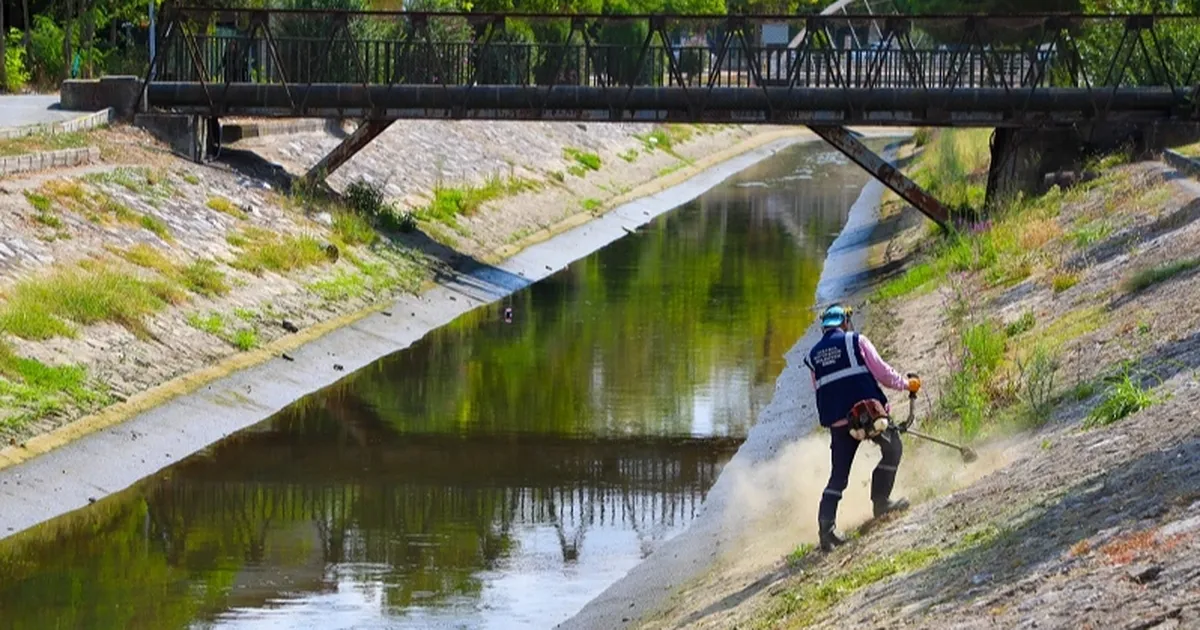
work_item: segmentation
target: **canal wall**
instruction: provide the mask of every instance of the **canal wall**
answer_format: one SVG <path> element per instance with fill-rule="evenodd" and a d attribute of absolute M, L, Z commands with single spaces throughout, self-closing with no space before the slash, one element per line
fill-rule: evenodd
<path fill-rule="evenodd" d="M 596 218 L 589 218 L 551 238 L 530 235 L 530 246 L 494 266 L 484 264 L 464 265 L 419 295 L 409 295 L 365 317 L 358 314 L 331 319 L 216 366 L 192 373 L 119 408 L 66 426 L 17 449 L 5 449 L 8 465 L 0 471 L 0 537 L 8 536 L 57 515 L 102 499 L 238 430 L 266 418 L 299 397 L 333 383 L 341 377 L 409 344 L 468 310 L 499 299 L 620 238 L 638 226 L 704 192 L 727 177 L 796 142 L 816 139 L 794 129 L 759 137 L 756 147 L 741 146 L 714 154 L 708 167 L 656 192 L 643 188 L 643 195 Z"/>

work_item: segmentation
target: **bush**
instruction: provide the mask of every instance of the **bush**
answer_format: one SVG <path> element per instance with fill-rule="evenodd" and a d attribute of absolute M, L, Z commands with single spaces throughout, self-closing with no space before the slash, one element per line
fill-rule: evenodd
<path fill-rule="evenodd" d="M 22 36 L 18 30 L 12 28 L 7 38 L 4 62 L 6 73 L 6 84 L 0 87 L 5 91 L 12 93 L 19 92 L 31 78 L 26 65 L 27 52 L 22 44 Z"/>
<path fill-rule="evenodd" d="M 1025 311 L 1018 319 L 1008 324 L 1005 328 L 1005 332 L 1008 337 L 1013 337 L 1030 330 L 1035 326 L 1036 320 L 1032 311 Z"/>
<path fill-rule="evenodd" d="M 1052 394 L 1055 374 L 1059 366 L 1058 362 L 1045 347 L 1038 345 L 1032 352 L 1028 358 L 1017 358 L 1019 395 L 1031 423 L 1038 424 L 1047 420 L 1053 406 Z"/>
<path fill-rule="evenodd" d="M 1129 373 L 1125 372 L 1108 389 L 1103 400 L 1088 416 L 1084 423 L 1085 427 L 1107 426 L 1124 418 L 1153 404 L 1155 400 L 1152 395 L 1131 377 Z"/>

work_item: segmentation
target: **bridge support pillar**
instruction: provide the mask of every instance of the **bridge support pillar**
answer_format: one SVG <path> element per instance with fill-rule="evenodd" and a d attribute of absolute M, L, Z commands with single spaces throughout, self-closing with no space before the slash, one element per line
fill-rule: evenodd
<path fill-rule="evenodd" d="M 940 226 L 947 227 L 949 222 L 949 215 L 946 209 L 940 202 L 893 166 L 864 145 L 846 128 L 837 126 L 810 126 L 811 130 L 877 179 Z"/>
<path fill-rule="evenodd" d="M 1044 192 L 1046 173 L 1066 168 L 1073 168 L 1081 161 L 1085 148 L 1086 141 L 1079 131 L 1073 128 L 1042 128 L 1036 129 L 996 128 L 992 139 L 985 205 L 988 210 L 996 209 L 1021 194 L 1032 195 Z"/>
<path fill-rule="evenodd" d="M 359 151 L 390 126 L 395 121 L 369 119 L 362 122 L 356 130 L 347 137 L 307 172 L 303 179 L 309 184 L 323 183 L 325 179 L 344 164 Z"/>

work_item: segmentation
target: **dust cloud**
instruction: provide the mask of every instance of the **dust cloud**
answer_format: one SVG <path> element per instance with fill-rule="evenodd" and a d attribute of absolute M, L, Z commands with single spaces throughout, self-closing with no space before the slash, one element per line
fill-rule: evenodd
<path fill-rule="evenodd" d="M 731 490 L 723 515 L 725 531 L 740 533 L 727 560 L 735 567 L 751 570 L 777 561 L 803 543 L 817 544 L 817 507 L 829 475 L 830 451 L 828 431 L 817 430 L 785 446 L 771 459 L 732 471 Z M 956 451 L 906 436 L 904 440 L 905 451 L 893 497 L 905 496 L 915 503 L 958 490 L 1009 463 L 1013 456 L 1000 444 L 979 449 L 979 460 L 965 465 Z M 870 442 L 859 449 L 838 514 L 838 527 L 844 530 L 853 529 L 871 518 L 870 476 L 881 457 L 879 448 Z"/>

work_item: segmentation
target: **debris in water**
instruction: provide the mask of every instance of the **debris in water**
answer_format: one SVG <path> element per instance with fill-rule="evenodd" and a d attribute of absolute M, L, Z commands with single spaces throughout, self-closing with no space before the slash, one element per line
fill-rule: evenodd
<path fill-rule="evenodd" d="M 340 364 L 334 364 L 332 368 L 336 371 L 343 371 L 344 367 Z"/>

